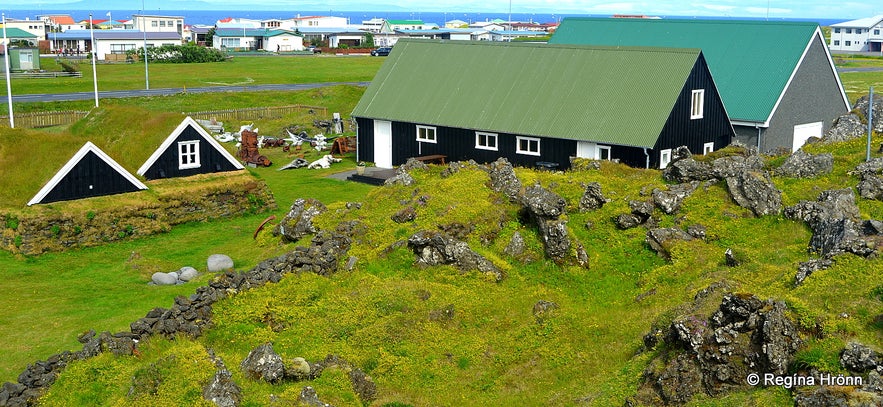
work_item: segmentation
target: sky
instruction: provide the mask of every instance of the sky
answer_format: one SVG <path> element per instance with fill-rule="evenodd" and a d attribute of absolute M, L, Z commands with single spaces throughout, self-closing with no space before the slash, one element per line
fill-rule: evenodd
<path fill-rule="evenodd" d="M 425 12 L 462 12 L 531 13 L 535 12 L 581 14 L 635 14 L 673 16 L 769 17 L 774 18 L 834 18 L 855 19 L 883 15 L 883 1 L 877 0 L 852 1 L 826 0 L 614 0 L 607 1 L 567 0 L 486 0 L 479 2 L 472 0 L 449 0 L 442 2 L 431 0 L 263 0 L 258 2 L 241 0 L 131 0 L 3 0 L 2 10 L 58 9 L 65 10 L 125 10 L 140 9 L 143 1 L 145 10 L 258 10 L 303 11 L 327 10 L 340 11 L 402 11 Z"/>

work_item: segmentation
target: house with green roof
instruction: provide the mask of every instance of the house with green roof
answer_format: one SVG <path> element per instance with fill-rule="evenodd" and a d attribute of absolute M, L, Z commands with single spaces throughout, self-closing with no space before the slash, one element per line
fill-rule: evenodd
<path fill-rule="evenodd" d="M 302 33 L 281 29 L 257 28 L 220 28 L 215 31 L 213 39 L 213 47 L 222 50 L 262 50 L 272 52 L 304 51 L 303 38 Z"/>
<path fill-rule="evenodd" d="M 440 155 L 451 161 L 492 162 L 503 156 L 517 166 L 556 166 L 560 169 L 569 168 L 571 157 L 617 160 L 640 168 L 664 168 L 670 161 L 672 149 L 686 144 L 692 151 L 707 152 L 729 145 L 734 132 L 701 50 L 518 43 L 402 39 L 389 55 L 351 114 L 357 120 L 357 160 L 374 162 L 381 169 L 404 163 L 409 157 Z"/>
<path fill-rule="evenodd" d="M 748 145 L 755 145 L 764 152 L 782 148 L 794 151 L 812 137 L 821 137 L 837 117 L 850 110 L 850 105 L 819 26 L 815 23 L 723 20 L 635 19 L 611 18 L 568 18 L 564 19 L 548 43 L 617 46 L 682 47 L 699 48 L 703 52 L 736 131 L 736 139 Z"/>

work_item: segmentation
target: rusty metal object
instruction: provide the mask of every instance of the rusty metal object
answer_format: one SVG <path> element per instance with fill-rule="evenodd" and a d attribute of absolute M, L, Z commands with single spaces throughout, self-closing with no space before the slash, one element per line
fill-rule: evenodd
<path fill-rule="evenodd" d="M 267 223 L 271 221 L 276 219 L 276 215 L 271 215 L 265 219 L 255 231 L 253 235 L 253 240 L 256 239 L 256 238 L 260 231 L 264 228 Z"/>
<path fill-rule="evenodd" d="M 259 154 L 258 147 L 258 133 L 246 129 L 241 131 L 241 144 L 237 154 L 238 157 L 248 164 L 264 166 L 267 167 L 273 163 L 265 156 Z"/>

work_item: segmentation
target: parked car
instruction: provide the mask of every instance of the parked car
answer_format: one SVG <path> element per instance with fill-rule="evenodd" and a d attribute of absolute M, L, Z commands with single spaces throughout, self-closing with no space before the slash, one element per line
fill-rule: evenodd
<path fill-rule="evenodd" d="M 391 47 L 381 47 L 371 51 L 371 56 L 388 56 L 392 49 Z"/>
<path fill-rule="evenodd" d="M 308 45 L 307 50 L 315 54 L 318 54 L 322 52 L 321 49 L 315 46 L 309 46 Z"/>

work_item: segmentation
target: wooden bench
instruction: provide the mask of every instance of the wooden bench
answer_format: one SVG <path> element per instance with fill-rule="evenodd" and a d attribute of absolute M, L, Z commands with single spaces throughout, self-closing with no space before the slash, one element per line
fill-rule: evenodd
<path fill-rule="evenodd" d="M 430 155 L 414 157 L 413 158 L 419 161 L 426 163 L 438 163 L 444 165 L 447 157 L 446 155 L 436 154 L 432 154 L 434 155 Z"/>

